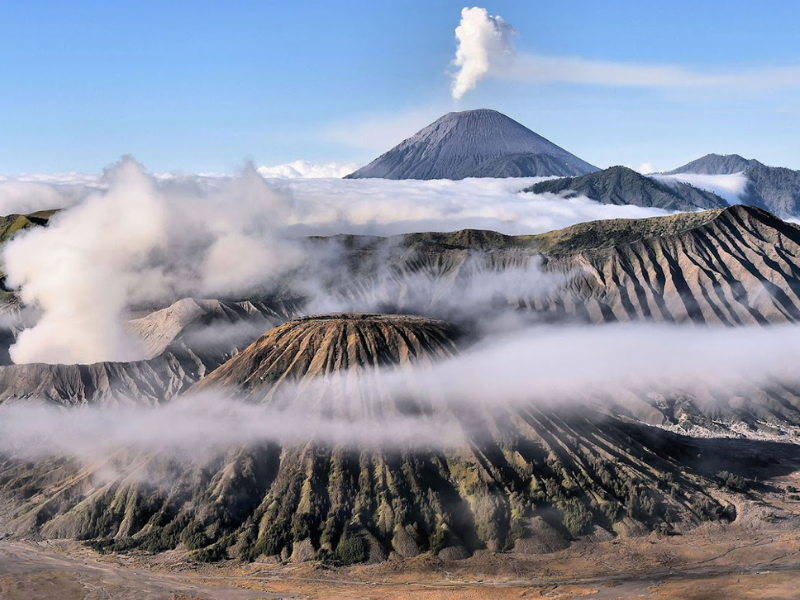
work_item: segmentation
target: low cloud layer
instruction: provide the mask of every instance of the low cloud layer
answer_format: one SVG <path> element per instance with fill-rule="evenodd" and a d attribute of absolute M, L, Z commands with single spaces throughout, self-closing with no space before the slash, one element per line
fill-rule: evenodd
<path fill-rule="evenodd" d="M 716 175 L 685 173 L 666 175 L 654 174 L 653 178 L 663 182 L 679 181 L 716 194 L 731 204 L 740 204 L 746 193 L 747 186 L 749 181 L 743 173 Z"/>
<path fill-rule="evenodd" d="M 14 362 L 83 363 L 133 360 L 147 355 L 139 342 L 121 326 L 131 307 L 162 307 L 184 296 L 228 297 L 269 290 L 275 279 L 309 260 L 298 238 L 307 235 L 359 234 L 386 235 L 423 231 L 451 231 L 466 228 L 490 229 L 509 234 L 538 233 L 593 219 L 646 217 L 667 214 L 662 210 L 625 206 L 605 206 L 583 198 L 566 199 L 518 192 L 536 179 L 417 181 L 313 179 L 263 179 L 252 167 L 235 177 L 151 177 L 129 158 L 103 175 L 104 189 L 87 188 L 85 197 L 55 217 L 48 228 L 25 231 L 6 246 L 3 256 L 8 285 L 18 288 L 24 304 L 39 309 L 41 316 L 34 326 L 22 332 L 11 352 Z"/>
<path fill-rule="evenodd" d="M 512 43 L 514 28 L 499 16 L 490 16 L 485 8 L 463 8 L 461 21 L 456 30 L 458 45 L 454 63 L 458 68 L 451 90 L 454 99 L 459 99 L 474 88 L 482 78 L 491 77 L 527 83 L 564 83 L 615 87 L 731 91 L 748 93 L 800 88 L 800 65 L 738 69 L 734 67 L 719 71 L 702 71 L 679 65 L 608 61 L 572 56 L 554 56 L 515 52 Z"/>
<path fill-rule="evenodd" d="M 342 163 L 338 162 L 324 163 L 314 163 L 303 160 L 296 161 L 274 166 L 262 166 L 257 168 L 258 173 L 267 178 L 283 178 L 287 179 L 304 178 L 341 178 L 355 171 L 359 165 L 355 163 Z"/>
<path fill-rule="evenodd" d="M 349 375 L 304 381 L 299 387 L 286 383 L 270 405 L 240 402 L 234 389 L 189 396 L 157 408 L 84 408 L 65 410 L 29 402 L 0 406 L 0 451 L 31 458 L 49 455 L 81 457 L 100 456 L 110 448 L 124 447 L 144 451 L 167 450 L 196 459 L 199 453 L 220 451 L 228 447 L 273 441 L 285 444 L 309 442 L 357 444 L 366 447 L 447 447 L 464 442 L 465 427 L 460 415 L 508 414 L 509 408 L 530 406 L 601 407 L 608 397 L 620 397 L 620 392 L 700 393 L 713 399 L 715 389 L 732 398 L 738 390 L 796 380 L 796 365 L 800 357 L 800 340 L 796 325 L 767 328 L 710 329 L 688 325 L 620 324 L 594 327 L 537 327 L 489 338 L 461 355 L 428 368 L 388 368 L 356 378 Z M 313 405 L 318 398 L 325 398 L 325 411 Z"/>

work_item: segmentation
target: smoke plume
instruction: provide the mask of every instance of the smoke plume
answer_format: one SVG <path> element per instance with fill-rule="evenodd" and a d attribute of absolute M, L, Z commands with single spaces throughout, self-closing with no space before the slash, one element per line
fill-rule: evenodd
<path fill-rule="evenodd" d="M 701 90 L 724 91 L 729 94 L 749 94 L 775 90 L 797 89 L 800 85 L 800 65 L 737 68 L 733 66 L 725 70 L 703 71 L 682 65 L 668 64 L 648 64 L 592 59 L 575 56 L 554 56 L 521 52 L 517 54 L 512 45 L 513 27 L 499 16 L 491 16 L 484 7 L 463 8 L 461 22 L 456 29 L 457 51 L 453 63 L 457 68 L 451 88 L 452 97 L 457 100 L 476 87 L 477 83 L 488 76 L 529 83 L 565 83 L 583 85 L 681 90 Z"/>
<path fill-rule="evenodd" d="M 487 9 L 476 7 L 462 9 L 460 23 L 455 30 L 457 42 L 456 56 L 453 63 L 457 68 L 451 88 L 452 97 L 457 100 L 476 87 L 477 83 L 487 75 L 492 68 L 509 62 L 513 56 L 511 38 L 515 32 L 514 28 L 498 16 L 489 15 Z"/>
<path fill-rule="evenodd" d="M 262 178 L 251 169 L 240 176 L 203 189 L 197 184 L 160 186 L 131 159 L 125 159 L 108 173 L 109 189 L 92 193 L 76 206 L 55 216 L 48 228 L 37 228 L 15 238 L 5 247 L 4 256 L 8 284 L 19 288 L 22 301 L 41 310 L 41 317 L 34 327 L 22 331 L 10 352 L 14 362 L 87 363 L 109 360 L 128 361 L 146 357 L 141 341 L 126 332 L 121 322 L 133 305 L 162 305 L 184 296 L 244 292 L 260 285 L 295 265 L 301 257 L 293 244 L 280 238 L 276 224 L 285 222 L 289 199 L 267 188 Z"/>

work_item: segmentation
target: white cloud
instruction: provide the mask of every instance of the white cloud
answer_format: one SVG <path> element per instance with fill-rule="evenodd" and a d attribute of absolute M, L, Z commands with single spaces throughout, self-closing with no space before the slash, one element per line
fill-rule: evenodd
<path fill-rule="evenodd" d="M 86 195 L 87 191 L 103 187 L 99 176 L 76 173 L 62 173 L 60 174 L 40 174 L 0 175 L 0 215 L 21 214 L 73 205 Z"/>
<path fill-rule="evenodd" d="M 800 66 L 706 72 L 695 70 L 679 65 L 654 65 L 587 59 L 576 57 L 556 57 L 521 53 L 512 65 L 496 73 L 500 77 L 521 81 L 537 83 L 551 83 L 555 82 L 622 87 L 653 88 L 696 88 L 762 91 L 800 87 Z"/>
<path fill-rule="evenodd" d="M 644 397 L 649 392 L 697 394 L 707 398 L 718 391 L 731 397 L 777 381 L 796 381 L 796 366 L 800 356 L 800 340 L 795 324 L 763 328 L 699 328 L 689 325 L 628 323 L 590 327 L 537 327 L 489 338 L 454 358 L 437 362 L 429 368 L 364 369 L 361 377 L 321 377 L 295 384 L 284 380 L 272 389 L 277 398 L 271 405 L 234 401 L 238 390 L 219 390 L 176 400 L 157 408 L 137 408 L 135 402 L 115 409 L 92 407 L 69 411 L 33 402 L 0 405 L 0 450 L 28 458 L 54 454 L 81 458 L 107 456 L 109 449 L 167 450 L 190 460 L 225 448 L 269 441 L 295 443 L 314 438 L 334 443 L 354 443 L 370 447 L 420 446 L 442 448 L 464 443 L 465 430 L 460 407 L 470 407 L 469 415 L 508 414 L 509 407 L 550 403 L 583 405 L 636 394 Z M 409 397 L 427 399 L 418 413 L 402 414 L 396 407 Z M 319 399 L 338 406 L 329 415 L 319 410 Z M 371 410 L 379 402 L 382 410 Z"/>
<path fill-rule="evenodd" d="M 486 76 L 492 68 L 502 67 L 509 64 L 514 54 L 511 39 L 515 31 L 502 17 L 489 15 L 486 9 L 478 7 L 462 8 L 460 25 L 454 30 L 458 45 L 453 63 L 457 68 L 451 88 L 453 99 L 459 100 L 468 92 L 474 89 L 478 82 Z"/>
<path fill-rule="evenodd" d="M 297 180 L 275 181 L 272 185 L 294 198 L 293 214 L 287 225 L 297 234 L 318 234 L 354 233 L 376 235 L 387 235 L 423 231 L 450 231 L 467 228 L 489 229 L 512 235 L 543 232 L 590 220 L 614 218 L 640 218 L 668 214 L 663 210 L 630 206 L 603 205 L 585 198 L 565 199 L 557 195 L 536 195 L 519 191 L 544 178 L 519 178 L 497 179 L 480 178 L 457 181 L 445 180 L 416 181 L 412 180 L 359 179 L 351 180 Z"/>
<path fill-rule="evenodd" d="M 731 204 L 737 204 L 741 203 L 746 191 L 748 180 L 744 174 L 740 173 L 717 175 L 713 175 L 686 173 L 663 175 L 657 174 L 652 177 L 663 182 L 679 181 L 716 194 Z"/>
<path fill-rule="evenodd" d="M 24 304 L 41 310 L 41 317 L 33 327 L 22 332 L 11 352 L 14 362 L 82 363 L 143 358 L 147 352 L 121 325 L 130 309 L 145 304 L 165 305 L 182 297 L 240 295 L 268 287 L 275 278 L 305 262 L 303 247 L 291 239 L 302 235 L 350 233 L 385 235 L 422 231 L 451 231 L 466 228 L 490 229 L 509 234 L 539 233 L 594 219 L 646 217 L 667 214 L 661 210 L 627 206 L 605 206 L 587 199 L 519 193 L 538 178 L 401 181 L 373 179 L 265 179 L 251 169 L 236 177 L 210 178 L 185 175 L 167 178 L 148 177 L 132 159 L 125 160 L 105 175 L 106 190 L 90 189 L 82 200 L 56 216 L 48 227 L 23 232 L 4 247 L 3 258 L 9 285 L 19 288 Z"/>
<path fill-rule="evenodd" d="M 302 160 L 298 160 L 292 162 L 274 166 L 262 166 L 257 168 L 258 173 L 267 178 L 341 178 L 355 171 L 360 166 L 356 163 L 347 163 L 333 162 L 321 164 Z"/>
<path fill-rule="evenodd" d="M 646 162 L 634 168 L 638 172 L 644 175 L 649 175 L 655 172 L 657 170 L 652 163 Z"/>
<path fill-rule="evenodd" d="M 664 64 L 648 64 L 591 59 L 574 56 L 552 56 L 528 53 L 515 53 L 511 40 L 514 28 L 501 18 L 489 16 L 485 8 L 462 9 L 462 20 L 456 31 L 458 47 L 454 63 L 459 67 L 452 88 L 453 97 L 457 99 L 473 89 L 480 80 L 488 76 L 530 83 L 565 83 L 619 87 L 677 89 L 692 89 L 725 90 L 729 92 L 756 93 L 781 89 L 795 89 L 800 87 L 800 65 L 738 69 L 734 67 L 717 71 L 693 69 L 682 65 Z"/>

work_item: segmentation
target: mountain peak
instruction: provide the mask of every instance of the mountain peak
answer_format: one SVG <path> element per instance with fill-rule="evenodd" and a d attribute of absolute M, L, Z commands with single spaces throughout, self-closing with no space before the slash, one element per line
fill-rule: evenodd
<path fill-rule="evenodd" d="M 446 114 L 364 167 L 351 174 L 348 178 L 422 179 L 463 179 L 469 177 L 551 176 L 577 175 L 597 171 L 595 167 L 575 156 L 505 115 L 493 109 L 479 109 Z"/>
<path fill-rule="evenodd" d="M 541 181 L 527 188 L 523 191 L 539 194 L 548 193 L 564 195 L 568 197 L 583 196 L 603 204 L 632 205 L 660 208 L 667 210 L 691 210 L 715 208 L 723 208 L 728 205 L 726 201 L 715 194 L 678 181 L 660 181 L 623 166 L 614 166 L 607 169 L 576 177 L 571 177 Z"/>
<path fill-rule="evenodd" d="M 666 174 L 681 174 L 686 173 L 716 175 L 731 174 L 743 172 L 749 168 L 755 166 L 762 166 L 761 163 L 753 159 L 747 159 L 737 154 L 733 154 L 723 155 L 711 153 L 699 158 L 671 171 Z"/>

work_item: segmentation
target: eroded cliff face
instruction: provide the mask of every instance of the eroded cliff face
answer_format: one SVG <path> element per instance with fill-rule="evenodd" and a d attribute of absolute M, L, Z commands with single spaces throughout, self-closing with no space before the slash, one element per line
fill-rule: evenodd
<path fill-rule="evenodd" d="M 450 311 L 452 319 L 470 311 L 462 291 L 481 284 L 481 277 L 498 284 L 493 276 L 510 270 L 514 284 L 500 285 L 484 307 L 498 312 L 505 305 L 549 319 L 574 319 L 585 322 L 654 321 L 702 323 L 712 325 L 736 325 L 796 322 L 800 316 L 800 228 L 753 207 L 736 206 L 724 209 L 639 220 L 595 221 L 540 235 L 514 237 L 483 231 L 464 231 L 445 234 L 414 234 L 360 244 L 356 238 L 342 240 L 355 258 L 348 273 L 350 281 L 331 288 L 331 293 L 356 303 L 382 303 L 385 308 L 432 314 Z"/>

